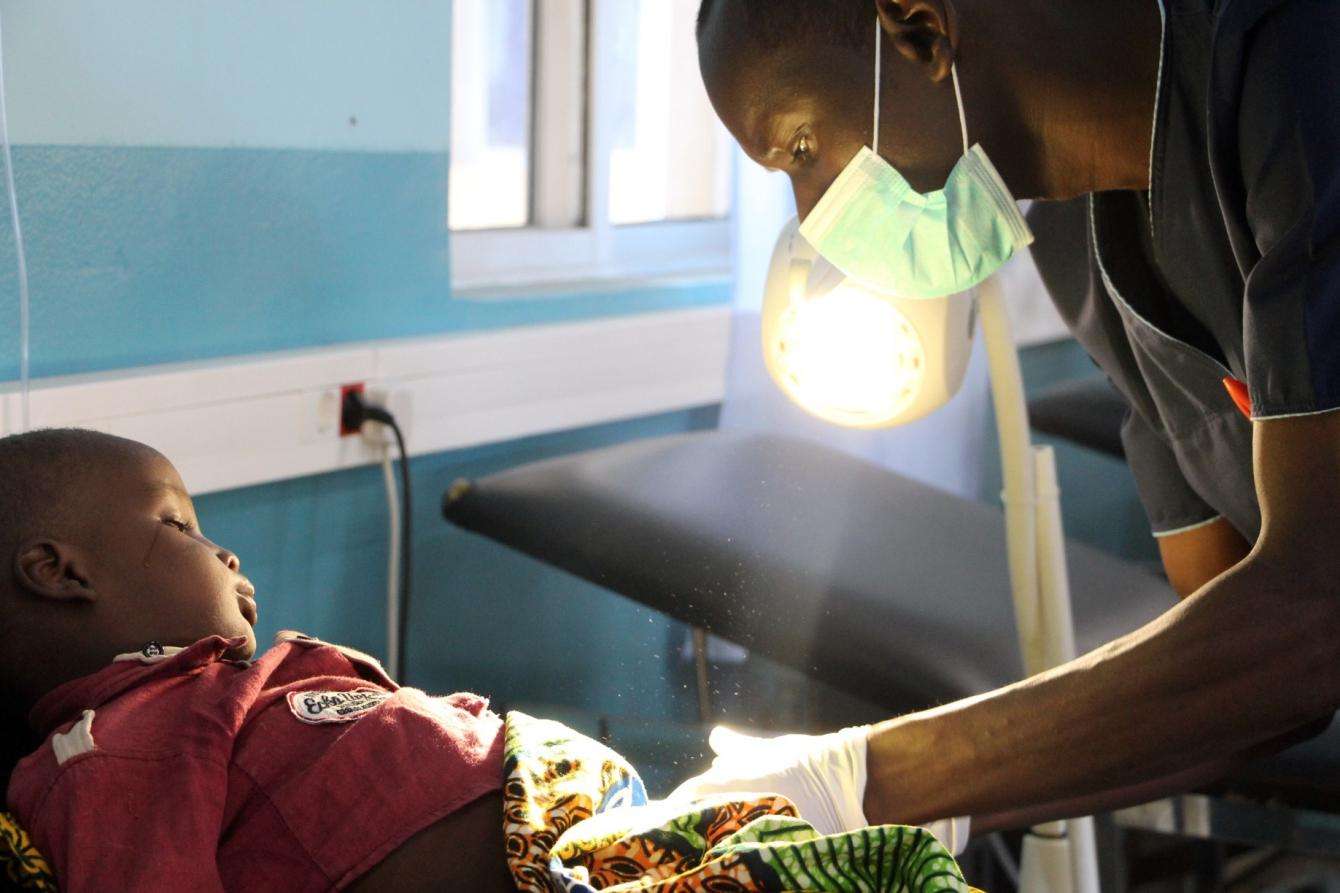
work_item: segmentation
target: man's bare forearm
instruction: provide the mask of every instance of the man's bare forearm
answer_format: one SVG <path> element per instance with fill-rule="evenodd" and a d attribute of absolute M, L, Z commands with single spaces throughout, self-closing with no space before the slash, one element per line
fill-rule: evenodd
<path fill-rule="evenodd" d="M 1242 763 L 1237 759 L 1228 759 L 1204 764 L 1145 782 L 1085 795 L 1072 799 L 1046 802 L 1000 812 L 972 816 L 972 834 L 977 835 L 1002 830 L 1027 828 L 1043 823 L 1116 810 L 1188 791 L 1221 778 Z"/>
<path fill-rule="evenodd" d="M 921 822 L 951 815 L 985 815 L 1019 811 L 1034 805 L 1092 798 L 1114 790 L 1152 784 L 1208 764 L 1225 764 L 1235 756 L 1333 709 L 1340 698 L 1340 610 L 1336 576 L 1314 568 L 1298 569 L 1253 557 L 1145 627 L 1060 668 L 991 693 L 879 724 L 870 738 L 866 814 L 873 821 Z"/>
<path fill-rule="evenodd" d="M 1025 828 L 1041 823 L 1110 811 L 1189 791 L 1220 780 L 1234 770 L 1254 760 L 1313 737 L 1325 730 L 1332 720 L 1328 716 L 1291 732 L 1255 746 L 1230 758 L 1204 763 L 1182 771 L 1148 781 L 1067 800 L 1047 802 L 999 813 L 973 815 L 973 834 L 999 830 Z"/>

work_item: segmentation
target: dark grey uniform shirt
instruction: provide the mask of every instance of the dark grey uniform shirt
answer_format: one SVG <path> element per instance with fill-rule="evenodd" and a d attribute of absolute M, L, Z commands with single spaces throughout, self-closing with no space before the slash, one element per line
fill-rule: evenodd
<path fill-rule="evenodd" d="M 1049 290 L 1075 335 L 1126 398 L 1132 410 L 1122 430 L 1127 455 L 1155 535 L 1179 532 L 1224 516 L 1252 542 L 1261 528 L 1251 465 L 1251 426 L 1224 388 L 1225 377 L 1247 383 L 1255 419 L 1311 414 L 1340 408 L 1340 0 L 1161 0 L 1163 37 L 1147 192 L 1103 192 L 1075 202 L 1035 205 L 1030 217 L 1038 236 L 1033 252 Z"/>

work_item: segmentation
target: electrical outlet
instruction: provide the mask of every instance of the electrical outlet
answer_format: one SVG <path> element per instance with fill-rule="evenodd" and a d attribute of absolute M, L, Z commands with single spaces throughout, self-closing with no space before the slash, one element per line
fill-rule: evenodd
<path fill-rule="evenodd" d="M 364 399 L 368 405 L 382 407 L 394 416 L 408 445 L 411 435 L 413 420 L 411 395 L 409 391 L 374 387 L 367 388 L 364 392 Z M 394 432 L 387 426 L 375 421 L 367 421 L 362 427 L 361 436 L 365 443 L 376 448 L 389 447 L 395 450 L 396 444 Z"/>
<path fill-rule="evenodd" d="M 339 404 L 342 410 L 345 398 L 351 393 L 356 393 L 361 394 L 367 399 L 366 387 L 363 382 L 356 382 L 342 385 L 339 391 Z M 355 427 L 347 426 L 341 416 L 339 427 L 339 437 L 345 437 L 355 435 L 359 433 L 359 429 Z"/>
<path fill-rule="evenodd" d="M 330 387 L 317 391 L 309 391 L 304 401 L 305 413 L 304 421 L 299 434 L 299 443 L 306 445 L 328 442 L 339 437 L 341 413 L 341 400 L 339 388 Z"/>

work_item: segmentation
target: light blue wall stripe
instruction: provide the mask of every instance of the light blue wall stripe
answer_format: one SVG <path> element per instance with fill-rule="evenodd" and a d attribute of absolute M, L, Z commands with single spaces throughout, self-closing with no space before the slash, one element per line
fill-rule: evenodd
<path fill-rule="evenodd" d="M 16 149 L 15 169 L 28 253 L 33 316 L 32 365 L 35 377 L 363 340 L 543 323 L 728 302 L 729 285 L 670 285 L 624 292 L 581 293 L 510 300 L 469 301 L 452 298 L 446 221 L 447 157 L 444 153 L 374 153 L 268 150 L 36 146 Z M 0 321 L 18 318 L 12 234 L 7 215 L 0 227 Z M 17 337 L 13 325 L 0 327 L 0 378 L 17 375 Z"/>

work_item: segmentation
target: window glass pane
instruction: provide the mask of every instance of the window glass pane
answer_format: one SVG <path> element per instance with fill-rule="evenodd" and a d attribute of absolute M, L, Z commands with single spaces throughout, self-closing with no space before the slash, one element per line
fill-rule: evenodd
<path fill-rule="evenodd" d="M 699 0 L 620 0 L 605 7 L 612 17 L 610 49 L 616 56 L 607 70 L 614 73 L 607 88 L 613 93 L 607 106 L 613 132 L 610 162 L 609 215 L 614 224 L 725 216 L 730 206 L 730 140 L 710 107 L 699 73 L 694 29 Z"/>
<path fill-rule="evenodd" d="M 529 222 L 532 35 L 532 0 L 455 0 L 453 10 L 452 63 L 451 154 L 448 206 L 450 228 L 457 230 L 524 226 Z"/>

